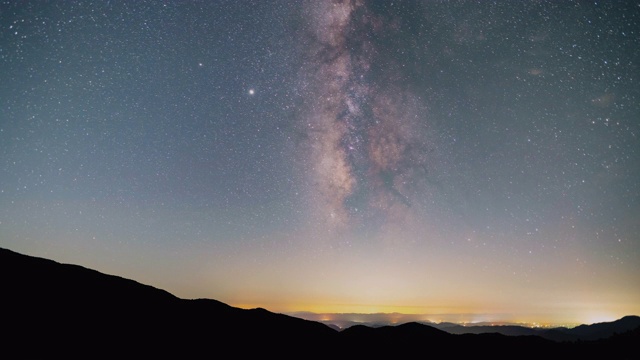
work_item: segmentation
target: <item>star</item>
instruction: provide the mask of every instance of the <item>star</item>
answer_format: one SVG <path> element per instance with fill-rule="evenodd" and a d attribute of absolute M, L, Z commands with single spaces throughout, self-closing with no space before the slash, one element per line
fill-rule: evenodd
<path fill-rule="evenodd" d="M 248 90 L 248 94 L 250 95 L 254 95 L 255 93 L 255 89 L 252 88 Z"/>

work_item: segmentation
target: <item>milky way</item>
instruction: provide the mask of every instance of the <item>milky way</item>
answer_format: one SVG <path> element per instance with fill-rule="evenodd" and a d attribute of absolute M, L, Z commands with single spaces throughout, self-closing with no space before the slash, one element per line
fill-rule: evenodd
<path fill-rule="evenodd" d="M 394 32 L 393 19 L 374 14 L 362 1 L 345 1 L 341 2 L 310 2 L 305 9 L 310 23 L 304 43 L 308 45 L 307 61 L 302 78 L 305 88 L 304 94 L 306 115 L 300 117 L 308 138 L 306 153 L 312 196 L 317 207 L 319 218 L 324 218 L 331 227 L 343 227 L 368 216 L 384 221 L 404 221 L 416 203 L 420 203 L 423 199 L 416 199 L 416 191 L 421 190 L 423 198 L 430 162 L 430 149 L 435 145 L 429 142 L 428 124 L 423 103 L 401 81 L 394 58 L 380 54 L 380 45 L 374 40 L 382 34 Z"/>

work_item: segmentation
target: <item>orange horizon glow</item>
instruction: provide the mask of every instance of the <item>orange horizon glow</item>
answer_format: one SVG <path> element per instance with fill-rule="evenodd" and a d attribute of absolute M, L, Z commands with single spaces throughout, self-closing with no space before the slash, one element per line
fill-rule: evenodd
<path fill-rule="evenodd" d="M 389 324 L 399 324 L 414 321 L 420 321 L 436 323 L 450 322 L 465 325 L 471 325 L 477 323 L 489 323 L 493 325 L 514 324 L 529 327 L 572 327 L 584 324 L 591 324 L 615 321 L 625 316 L 638 314 L 638 312 L 632 313 L 597 312 L 579 312 L 567 313 L 562 316 L 555 314 L 531 314 L 524 311 L 520 314 L 491 313 L 485 312 L 481 309 L 454 307 L 448 308 L 444 307 L 408 306 L 375 305 L 357 304 L 312 304 L 293 306 L 276 306 L 270 307 L 259 304 L 245 303 L 230 304 L 237 308 L 248 309 L 263 308 L 270 311 L 329 323 L 348 316 L 353 317 L 352 321 L 363 322 L 358 320 L 358 316 L 381 315 Z M 300 316 L 301 314 L 314 315 L 310 317 L 306 316 Z"/>

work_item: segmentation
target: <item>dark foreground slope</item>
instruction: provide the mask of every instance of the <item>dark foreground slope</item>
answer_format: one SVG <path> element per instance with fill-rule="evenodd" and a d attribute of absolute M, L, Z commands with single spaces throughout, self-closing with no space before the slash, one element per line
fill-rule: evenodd
<path fill-rule="evenodd" d="M 453 358 L 488 355 L 492 358 L 512 358 L 540 356 L 547 358 L 577 357 L 636 358 L 640 334 L 637 330 L 598 341 L 559 343 L 536 336 L 507 336 L 499 334 L 477 334 L 454 335 L 426 325 L 414 323 L 376 328 L 357 326 L 339 332 L 323 324 L 258 309 L 246 310 L 235 308 L 214 300 L 203 299 L 191 300 L 180 299 L 165 291 L 130 280 L 73 265 L 61 264 L 50 260 L 23 255 L 0 248 L 0 291 L 2 347 L 4 352 L 22 358 L 63 357 L 71 358 L 136 357 L 234 357 L 277 355 L 287 358 L 322 357 L 342 358 L 372 356 L 380 357 L 410 355 L 422 358 L 435 358 L 441 353 Z"/>
<path fill-rule="evenodd" d="M 271 313 L 263 309 L 246 310 L 232 307 L 218 301 L 206 299 L 188 300 L 180 299 L 165 291 L 127 279 L 102 273 L 76 265 L 61 264 L 50 260 L 22 255 L 5 249 L 0 249 L 0 299 L 4 345 L 17 350 L 26 358 L 55 354 L 88 357 L 116 355 L 121 356 L 184 355 L 208 353 L 220 355 L 220 351 L 232 348 L 236 356 L 278 349 L 291 343 L 307 346 L 321 342 L 329 342 L 337 335 L 336 331 L 322 324 L 284 315 Z"/>

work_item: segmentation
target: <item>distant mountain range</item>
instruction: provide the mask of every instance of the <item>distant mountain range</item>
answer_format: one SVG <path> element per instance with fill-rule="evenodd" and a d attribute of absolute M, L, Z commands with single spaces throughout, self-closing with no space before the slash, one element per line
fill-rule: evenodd
<path fill-rule="evenodd" d="M 455 358 L 467 356 L 511 359 L 538 356 L 553 359 L 571 357 L 631 359 L 638 358 L 640 339 L 640 316 L 628 316 L 613 322 L 579 326 L 575 328 L 537 329 L 515 326 L 481 326 L 467 327 L 454 324 L 426 324 L 410 322 L 395 326 L 372 326 L 356 325 L 340 331 L 321 323 L 259 309 L 239 309 L 212 299 L 181 299 L 165 291 L 127 279 L 102 273 L 76 265 L 61 264 L 51 260 L 23 255 L 0 247 L 0 291 L 2 347 L 5 354 L 15 358 L 62 357 L 66 358 L 141 357 L 222 357 L 275 356 L 294 358 L 329 356 L 335 358 L 374 356 L 379 357 L 419 356 L 426 357 L 442 354 Z"/>
<path fill-rule="evenodd" d="M 614 335 L 631 331 L 640 327 L 640 316 L 627 316 L 612 322 L 599 323 L 588 325 L 582 325 L 572 328 L 557 327 L 559 328 L 534 328 L 510 325 L 486 326 L 465 326 L 454 324 L 432 324 L 432 326 L 452 334 L 470 334 L 497 333 L 510 336 L 528 336 L 533 335 L 555 341 L 591 341 L 609 338 Z"/>
<path fill-rule="evenodd" d="M 485 323 L 463 324 L 444 322 L 437 323 L 428 321 L 420 321 L 410 320 L 416 315 L 398 314 L 387 314 L 383 313 L 375 314 L 318 314 L 307 312 L 297 312 L 290 315 L 309 320 L 321 322 L 337 330 L 343 330 L 356 325 L 363 325 L 375 328 L 408 322 L 416 322 L 436 328 L 452 334 L 473 334 L 496 333 L 511 336 L 536 336 L 555 341 L 589 341 L 607 338 L 615 334 L 630 331 L 640 326 L 640 316 L 627 316 L 615 321 L 579 326 L 571 328 L 561 327 L 530 327 L 512 324 L 489 325 Z M 393 324 L 388 319 L 393 318 Z M 357 322 L 349 319 L 359 319 Z M 327 317 L 332 319 L 325 319 Z"/>

